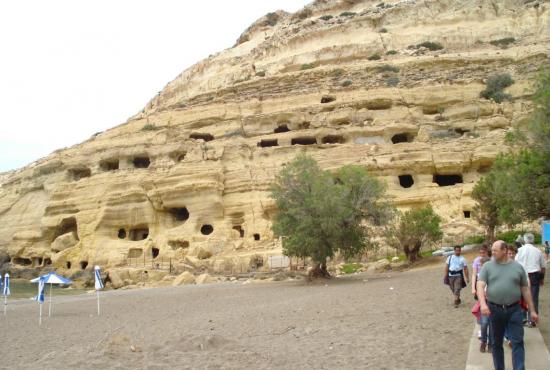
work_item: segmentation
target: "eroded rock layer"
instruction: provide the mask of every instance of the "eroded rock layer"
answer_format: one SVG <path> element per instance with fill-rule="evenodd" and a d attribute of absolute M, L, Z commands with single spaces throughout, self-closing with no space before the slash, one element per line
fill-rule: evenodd
<path fill-rule="evenodd" d="M 361 165 L 388 183 L 389 193 L 401 209 L 431 203 L 444 219 L 447 233 L 468 233 L 479 229 L 472 218 L 471 188 L 503 149 L 506 131 L 524 124 L 532 109 L 529 99 L 536 72 L 548 62 L 550 28 L 549 3 L 545 1 L 475 1 L 471 0 L 365 1 L 318 0 L 295 14 L 276 12 L 261 18 L 240 37 L 235 46 L 194 65 L 168 84 L 141 112 L 122 124 L 71 148 L 60 150 L 26 167 L 0 176 L 0 250 L 8 254 L 13 267 L 52 266 L 70 273 L 91 269 L 93 265 L 120 266 L 132 260 L 167 259 L 190 270 L 203 266 L 218 272 L 268 263 L 260 257 L 279 251 L 271 231 L 271 221 L 276 210 L 268 188 L 276 173 L 300 151 L 315 157 L 324 169 L 334 169 L 349 163 Z M 516 82 L 506 90 L 512 99 L 499 104 L 479 97 L 489 74 L 509 73 Z"/>

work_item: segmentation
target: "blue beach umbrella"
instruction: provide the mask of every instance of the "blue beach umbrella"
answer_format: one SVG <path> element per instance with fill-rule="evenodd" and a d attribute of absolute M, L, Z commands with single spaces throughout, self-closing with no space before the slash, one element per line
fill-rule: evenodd
<path fill-rule="evenodd" d="M 51 316 L 52 308 L 52 288 L 53 284 L 66 285 L 72 284 L 72 281 L 69 279 L 59 275 L 51 271 L 50 273 L 43 275 L 38 278 L 32 279 L 31 282 L 34 283 L 38 282 L 40 284 L 41 280 L 45 284 L 50 284 L 50 290 L 49 311 L 49 316 Z"/>
<path fill-rule="evenodd" d="M 42 306 L 44 302 L 45 298 L 45 285 L 44 281 L 41 277 L 39 278 L 38 279 L 38 295 L 35 297 L 37 302 L 39 302 L 40 307 L 39 316 L 39 325 L 41 325 L 42 319 Z"/>
<path fill-rule="evenodd" d="M 97 307 L 98 317 L 100 314 L 100 309 L 99 290 L 104 289 L 104 285 L 101 279 L 100 271 L 100 267 L 96 265 L 94 268 L 95 287 L 97 298 Z"/>
<path fill-rule="evenodd" d="M 7 296 L 9 296 L 11 294 L 10 289 L 10 278 L 8 273 L 6 273 L 4 277 L 4 282 L 2 290 L 2 294 L 4 297 L 4 315 L 6 315 L 7 307 Z M 1 282 L 1 274 L 0 277 L 0 286 L 2 285 Z"/>

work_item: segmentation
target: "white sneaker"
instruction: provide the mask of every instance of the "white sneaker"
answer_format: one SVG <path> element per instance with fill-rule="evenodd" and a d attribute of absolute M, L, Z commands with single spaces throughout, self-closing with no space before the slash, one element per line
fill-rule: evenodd
<path fill-rule="evenodd" d="M 478 339 L 481 339 L 481 330 L 479 330 L 478 333 Z"/>

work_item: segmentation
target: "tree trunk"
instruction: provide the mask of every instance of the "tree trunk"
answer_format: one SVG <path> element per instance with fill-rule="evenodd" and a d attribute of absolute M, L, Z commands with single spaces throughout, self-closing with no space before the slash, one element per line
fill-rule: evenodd
<path fill-rule="evenodd" d="M 421 249 L 421 245 L 420 243 L 416 243 L 412 248 L 409 248 L 409 246 L 405 246 L 404 248 L 404 252 L 408 260 L 412 263 L 416 262 L 417 260 L 421 258 L 420 249 Z"/>
<path fill-rule="evenodd" d="M 489 245 L 489 249 L 495 240 L 495 225 L 489 225 L 486 230 L 486 240 Z"/>
<path fill-rule="evenodd" d="M 315 266 L 308 274 L 309 279 L 320 278 L 327 278 L 327 279 L 331 278 L 331 276 L 327 269 L 326 262 L 324 263 L 317 263 Z"/>

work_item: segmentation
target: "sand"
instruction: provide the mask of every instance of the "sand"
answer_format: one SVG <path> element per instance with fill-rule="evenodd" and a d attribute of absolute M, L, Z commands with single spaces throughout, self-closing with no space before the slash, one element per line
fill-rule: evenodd
<path fill-rule="evenodd" d="M 303 281 L 248 283 L 244 282 L 107 292 L 102 293 L 102 315 L 97 318 L 95 295 L 60 297 L 55 304 L 53 317 L 44 319 L 42 327 L 38 327 L 38 304 L 30 301 L 20 301 L 10 305 L 7 318 L 0 317 L 0 369 L 27 368 L 69 368 L 218 369 L 312 368 L 321 369 L 347 368 L 382 369 L 464 369 L 473 326 L 473 317 L 470 313 L 472 298 L 463 290 L 466 303 L 457 309 L 452 307 L 450 291 L 442 283 L 442 265 L 415 270 L 374 275 L 360 274 L 310 283 Z M 547 298 L 543 309 L 550 314 Z M 542 293 L 548 297 L 549 290 L 546 286 Z"/>

